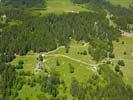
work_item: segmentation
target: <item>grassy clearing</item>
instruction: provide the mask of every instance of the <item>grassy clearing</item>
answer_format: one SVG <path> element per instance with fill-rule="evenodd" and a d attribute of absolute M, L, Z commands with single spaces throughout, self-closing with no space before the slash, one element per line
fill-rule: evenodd
<path fill-rule="evenodd" d="M 42 93 L 40 90 L 40 86 L 38 85 L 34 86 L 36 87 L 31 87 L 27 85 L 24 85 L 22 89 L 19 93 L 19 97 L 23 100 L 27 100 L 26 99 L 28 96 L 29 100 L 38 100 L 37 96 L 40 96 L 38 95 Z"/>
<path fill-rule="evenodd" d="M 129 7 L 129 5 L 133 5 L 133 1 L 131 0 L 106 0 L 109 1 L 113 4 L 116 5 L 120 5 L 124 7 Z"/>
<path fill-rule="evenodd" d="M 114 45 L 114 50 L 116 57 L 116 59 L 124 59 L 125 63 L 125 67 L 122 67 L 122 70 L 124 74 L 124 77 L 127 83 L 131 84 L 133 88 L 133 76 L 132 78 L 133 72 L 133 38 L 125 37 L 121 37 L 119 42 L 115 42 Z M 124 55 L 124 53 L 125 52 L 128 54 Z M 122 44 L 122 41 L 124 41 L 124 44 Z"/>
<path fill-rule="evenodd" d="M 87 65 L 88 64 L 80 63 L 82 62 L 85 62 L 91 64 L 95 64 L 95 62 L 91 60 L 91 59 L 90 55 L 81 55 L 77 53 L 79 52 L 83 52 L 83 51 L 88 49 L 88 44 L 82 45 L 82 43 L 77 43 L 77 42 L 73 40 L 70 47 L 69 52 L 70 53 L 66 53 L 65 50 L 65 48 L 61 48 L 54 52 L 47 54 L 46 61 L 44 65 L 46 69 L 48 68 L 53 69 L 53 68 L 59 73 L 62 80 L 64 80 L 64 81 L 66 85 L 66 87 L 69 87 L 66 90 L 66 94 L 68 98 L 68 100 L 72 100 L 72 96 L 70 94 L 70 88 L 71 82 L 74 76 L 80 83 L 84 82 L 90 78 L 93 74 L 96 74 L 91 70 L 91 66 Z M 70 63 L 74 68 L 74 73 L 70 73 Z M 56 64 L 57 60 L 59 61 L 60 65 L 61 66 L 57 66 Z M 62 92 L 62 88 L 60 91 L 60 95 L 64 95 L 63 90 Z M 61 55 L 68 56 L 66 57 L 60 56 Z M 71 60 L 73 59 L 75 59 L 77 60 Z M 67 57 L 71 57 L 69 58 L 68 58 Z M 71 59 L 69 59 L 71 58 L 73 58 Z M 55 55 L 57 56 L 54 56 Z M 80 62 L 79 61 L 80 61 L 82 61 Z"/>
<path fill-rule="evenodd" d="M 54 51 L 55 52 L 51 52 L 47 54 L 46 55 L 45 62 L 43 65 L 43 69 L 47 70 L 48 72 L 48 74 L 51 70 L 55 70 L 59 73 L 61 81 L 62 80 L 64 80 L 65 83 L 67 88 L 65 94 L 63 91 L 63 87 L 59 87 L 59 96 L 66 95 L 67 95 L 68 99 L 67 97 L 68 100 L 72 100 L 72 97 L 70 93 L 70 89 L 71 83 L 73 79 L 74 78 L 75 78 L 80 82 L 82 83 L 87 81 L 92 75 L 96 74 L 96 72 L 93 72 L 90 65 L 87 65 L 90 64 L 95 64 L 95 63 L 91 58 L 89 54 L 88 55 L 84 55 L 78 54 L 78 52 L 82 52 L 85 50 L 87 51 L 89 44 L 82 45 L 84 44 L 80 43 L 75 42 L 77 41 L 72 40 L 71 46 L 68 53 L 65 52 L 65 48 L 60 48 Z M 20 59 L 24 61 L 24 71 L 27 71 L 34 72 L 35 65 L 38 63 L 37 56 L 38 58 L 38 54 L 37 54 L 30 52 L 25 56 L 17 56 L 16 59 L 10 64 L 16 65 Z M 36 86 L 31 88 L 30 86 L 26 85 L 25 84 L 21 91 L 20 89 L 19 96 L 21 98 L 23 99 L 21 100 L 25 100 L 27 96 L 30 100 L 37 100 L 37 97 L 40 93 L 41 95 L 40 86 L 36 85 Z M 70 63 L 74 68 L 74 73 L 70 73 Z M 57 66 L 56 61 L 57 63 L 57 59 L 59 61 L 60 65 L 61 66 Z M 40 72 L 41 73 L 39 73 L 35 75 L 43 74 L 45 74 Z M 60 56 L 58 55 L 63 55 L 68 57 L 66 57 Z M 48 95 L 45 96 L 49 97 Z M 58 56 L 54 56 L 55 55 L 56 55 Z M 76 60 L 71 60 L 74 59 Z M 84 62 L 86 63 L 81 63 Z M 87 62 L 88 64 L 86 64 Z"/>
<path fill-rule="evenodd" d="M 75 78 L 81 83 L 83 83 L 87 81 L 92 75 L 97 74 L 97 72 L 92 71 L 92 65 L 96 64 L 95 61 L 94 62 L 89 54 L 85 55 L 81 54 L 80 53 L 86 50 L 87 52 L 89 45 L 88 43 L 83 44 L 82 42 L 77 42 L 73 40 L 72 40 L 69 51 L 67 54 L 65 48 L 62 47 L 52 52 L 46 53 L 45 61 L 43 64 L 43 71 L 35 74 L 36 76 L 44 74 L 46 70 L 50 73 L 50 71 L 55 70 L 59 73 L 60 77 L 60 79 L 64 81 L 66 87 L 66 91 L 64 93 L 63 89 L 64 90 L 63 86 L 61 86 L 57 89 L 59 89 L 59 96 L 67 95 L 67 99 L 70 100 L 72 100 L 72 97 L 70 93 L 70 88 L 73 78 Z M 133 66 L 132 68 L 133 62 L 133 57 L 132 52 L 133 54 L 133 48 L 132 44 L 133 42 L 133 38 L 123 37 L 121 37 L 119 42 L 114 42 L 114 50 L 116 57 L 115 59 L 125 59 L 125 62 L 126 66 L 122 68 L 122 70 L 124 74 L 124 79 L 127 83 L 132 85 L 133 87 L 133 76 L 132 78 L 133 70 Z M 38 62 L 37 58 L 39 54 L 33 53 L 34 52 L 30 52 L 25 56 L 17 56 L 17 58 L 12 62 L 10 63 L 16 65 L 20 59 L 24 61 L 24 71 L 27 71 L 34 72 L 34 70 L 35 66 Z M 21 100 L 25 100 L 27 97 L 31 100 L 37 100 L 38 95 L 42 94 L 46 96 L 47 98 L 51 97 L 47 94 L 45 94 L 40 91 L 40 87 L 37 83 L 35 87 L 31 87 L 27 85 L 24 85 L 22 89 L 22 90 L 19 91 L 19 97 L 23 99 Z M 74 73 L 70 73 L 70 63 L 74 68 Z M 127 53 L 127 55 L 122 54 L 126 51 Z M 57 61 L 59 62 L 59 66 L 57 66 Z M 124 44 L 121 43 L 124 41 Z M 118 61 L 114 62 L 117 63 L 117 62 Z"/>
<path fill-rule="evenodd" d="M 52 69 L 54 68 L 60 75 L 61 80 L 64 80 L 65 83 L 67 88 L 66 91 L 65 95 L 66 94 L 68 98 L 68 100 L 72 100 L 72 97 L 70 93 L 70 89 L 71 83 L 73 78 L 76 78 L 80 83 L 81 81 L 81 83 L 86 81 L 95 73 L 91 71 L 90 66 L 88 66 L 83 64 L 77 63 L 79 62 L 72 61 L 72 60 L 61 57 L 50 57 L 46 59 L 50 59 L 46 62 L 46 65 L 44 66 L 50 67 L 48 68 Z M 71 64 L 74 68 L 74 73 L 70 73 L 69 64 Z M 60 64 L 60 66 L 56 66 L 56 64 L 57 58 Z M 62 89 L 60 89 L 60 95 L 63 95 L 64 94 Z"/>
<path fill-rule="evenodd" d="M 78 5 L 72 3 L 71 0 L 47 0 L 47 6 L 46 10 L 36 10 L 36 12 L 38 12 L 42 14 L 43 15 L 44 15 L 48 13 L 54 13 L 61 14 L 66 12 L 70 12 L 77 13 L 80 11 L 88 11 L 88 10 Z"/>
<path fill-rule="evenodd" d="M 89 54 L 87 55 L 81 55 L 77 53 L 79 52 L 83 52 L 83 51 L 88 49 L 88 44 L 82 45 L 82 43 L 77 43 L 76 41 L 72 41 L 69 51 L 69 53 L 67 53 L 65 52 L 65 48 L 61 48 L 56 51 L 53 52 L 46 55 L 46 61 L 44 65 L 44 68 L 48 69 L 46 68 L 55 69 L 60 75 L 62 81 L 63 79 L 65 83 L 67 88 L 66 90 L 66 94 L 65 92 L 66 96 L 67 94 L 68 100 L 72 100 L 72 96 L 70 94 L 70 86 L 73 78 L 75 78 L 80 82 L 82 83 L 86 81 L 94 74 L 96 74 L 91 70 L 91 66 L 90 66 L 86 64 L 80 62 L 85 62 L 89 64 L 95 64 L 95 63 L 91 58 Z M 74 68 L 74 73 L 70 73 L 70 63 Z M 60 91 L 60 95 L 64 95 L 63 90 L 62 92 L 62 88 Z M 60 66 L 58 66 L 56 65 L 57 59 L 60 64 Z M 66 57 L 62 57 L 64 56 L 68 56 Z M 66 58 L 69 57 L 71 58 Z M 74 59 L 76 60 L 71 60 Z M 62 54 L 63 56 L 61 56 Z"/>

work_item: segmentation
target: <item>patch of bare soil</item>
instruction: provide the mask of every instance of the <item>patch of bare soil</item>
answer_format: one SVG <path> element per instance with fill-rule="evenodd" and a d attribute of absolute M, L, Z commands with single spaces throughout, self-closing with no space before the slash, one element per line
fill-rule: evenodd
<path fill-rule="evenodd" d="M 126 31 L 122 32 L 122 35 L 125 36 L 129 37 L 133 37 L 133 32 L 124 32 Z"/>

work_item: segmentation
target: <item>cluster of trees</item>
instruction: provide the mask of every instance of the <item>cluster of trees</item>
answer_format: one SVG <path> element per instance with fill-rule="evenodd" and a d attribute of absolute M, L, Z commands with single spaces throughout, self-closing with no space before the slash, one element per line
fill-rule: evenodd
<path fill-rule="evenodd" d="M 113 13 L 113 17 L 111 19 L 117 24 L 119 28 L 125 30 L 129 30 L 128 24 L 133 24 L 133 11 L 132 7 L 128 8 L 126 8 L 119 6 L 115 6 L 111 4 L 111 3 L 106 0 L 100 0 L 100 3 L 99 0 L 72 0 L 72 2 L 80 4 L 85 3 L 89 3 L 94 4 L 98 7 L 105 9 L 107 9 L 112 15 Z"/>
<path fill-rule="evenodd" d="M 102 5 L 107 5 L 107 1 L 106 3 L 105 0 L 100 0 L 100 3 L 99 0 L 72 0 L 73 3 L 81 4 L 84 3 L 92 3 L 100 5 L 104 6 Z"/>
<path fill-rule="evenodd" d="M 11 62 L 12 60 L 16 58 L 14 54 L 1 54 L 0 57 L 0 62 L 5 63 Z"/>
<path fill-rule="evenodd" d="M 16 66 L 17 69 L 23 69 L 23 65 L 24 63 L 21 59 Z"/>
<path fill-rule="evenodd" d="M 121 67 L 124 66 L 125 66 L 125 64 L 124 60 L 119 60 L 117 65 L 115 65 L 115 71 L 118 72 L 122 77 L 123 75 L 123 74 L 121 70 Z"/>
<path fill-rule="evenodd" d="M 50 75 L 48 78 L 48 76 L 44 76 L 42 79 L 41 84 L 41 91 L 47 93 L 45 92 L 49 93 L 52 97 L 57 97 L 58 93 L 59 95 L 58 87 L 60 84 L 60 79 L 59 74 L 53 71 Z"/>
<path fill-rule="evenodd" d="M 0 63 L 0 99 L 3 100 L 9 100 L 10 95 L 11 97 L 12 91 L 11 89 L 13 88 L 13 87 L 16 80 L 16 76 L 14 75 L 16 75 L 15 68 L 14 66 L 3 64 Z"/>
<path fill-rule="evenodd" d="M 99 68 L 100 68 L 98 72 L 102 77 L 102 80 L 101 77 L 98 75 L 94 75 L 88 79 L 89 80 L 85 83 L 80 83 L 76 80 L 74 79 L 71 84 L 70 92 L 71 94 L 74 98 L 78 98 L 78 100 L 101 100 L 99 99 L 117 100 L 119 99 L 124 100 L 128 99 L 131 100 L 133 97 L 133 92 L 132 88 L 124 83 L 121 77 L 110 69 L 109 66 L 105 65 L 100 65 Z"/>
<path fill-rule="evenodd" d="M 11 65 L 2 63 L 0 63 L 0 100 L 15 100 L 16 96 L 17 98 L 19 94 L 18 91 L 22 89 L 23 86 L 26 82 L 24 75 L 24 73 L 21 69 L 21 71 L 18 71 L 20 70 L 16 71 L 16 66 Z M 19 64 L 23 64 L 23 62 L 21 61 L 19 61 Z"/>
<path fill-rule="evenodd" d="M 5 5 L 13 5 L 15 7 L 45 7 L 45 0 L 1 0 L 1 2 Z"/>
<path fill-rule="evenodd" d="M 89 50 L 89 52 L 94 59 L 95 60 L 98 62 L 99 60 L 103 60 L 102 59 L 107 57 L 107 53 L 110 52 L 112 52 L 113 51 L 110 46 L 109 44 L 108 46 L 108 42 L 105 41 L 105 42 L 98 39 L 95 39 L 90 42 L 91 45 L 88 50 Z"/>
<path fill-rule="evenodd" d="M 84 87 L 84 85 L 81 84 L 76 79 L 74 79 L 71 84 L 71 87 L 70 87 L 70 92 L 72 96 L 73 96 L 74 98 L 78 98 L 78 100 L 87 100 L 85 99 L 85 95 L 86 95 L 86 88 Z M 88 100 L 88 99 L 87 99 Z"/>

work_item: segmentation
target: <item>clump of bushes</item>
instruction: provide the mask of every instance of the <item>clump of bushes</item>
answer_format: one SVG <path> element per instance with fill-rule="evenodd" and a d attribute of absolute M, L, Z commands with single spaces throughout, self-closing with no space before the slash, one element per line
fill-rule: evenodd
<path fill-rule="evenodd" d="M 123 54 L 126 55 L 127 55 L 127 52 L 125 50 Z"/>
<path fill-rule="evenodd" d="M 18 64 L 16 66 L 17 69 L 23 69 L 23 64 L 25 63 L 21 60 L 19 60 Z"/>
<path fill-rule="evenodd" d="M 58 59 L 56 62 L 56 66 L 60 66 L 60 63 Z"/>
<path fill-rule="evenodd" d="M 73 68 L 72 64 L 69 63 L 69 67 L 70 73 L 74 73 L 74 66 Z"/>
<path fill-rule="evenodd" d="M 118 63 L 118 65 L 123 66 L 125 66 L 125 64 L 124 60 L 119 60 Z"/>
<path fill-rule="evenodd" d="M 77 54 L 83 55 L 87 55 L 87 51 L 85 50 L 81 52 L 77 52 Z"/>
<path fill-rule="evenodd" d="M 115 71 L 118 72 L 120 72 L 120 66 L 118 65 L 115 66 Z"/>
<path fill-rule="evenodd" d="M 115 54 L 113 53 L 109 53 L 109 57 L 111 58 L 115 58 Z"/>

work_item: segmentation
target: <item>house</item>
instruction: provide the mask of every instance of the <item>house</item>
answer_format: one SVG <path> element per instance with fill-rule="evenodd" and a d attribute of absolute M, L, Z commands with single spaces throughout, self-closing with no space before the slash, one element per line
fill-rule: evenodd
<path fill-rule="evenodd" d="M 1 20 L 4 24 L 6 21 L 6 15 L 5 14 L 1 15 L 0 21 Z"/>
<path fill-rule="evenodd" d="M 40 55 L 43 57 L 45 57 L 45 53 L 44 53 Z"/>
<path fill-rule="evenodd" d="M 2 17 L 1 18 L 5 19 L 6 17 L 6 15 L 4 14 L 0 16 Z"/>
<path fill-rule="evenodd" d="M 92 67 L 92 71 L 96 72 L 97 70 L 97 69 L 96 65 L 93 65 Z"/>
<path fill-rule="evenodd" d="M 38 63 L 37 65 L 36 63 L 35 70 L 36 71 L 41 71 L 42 67 L 40 63 Z"/>

